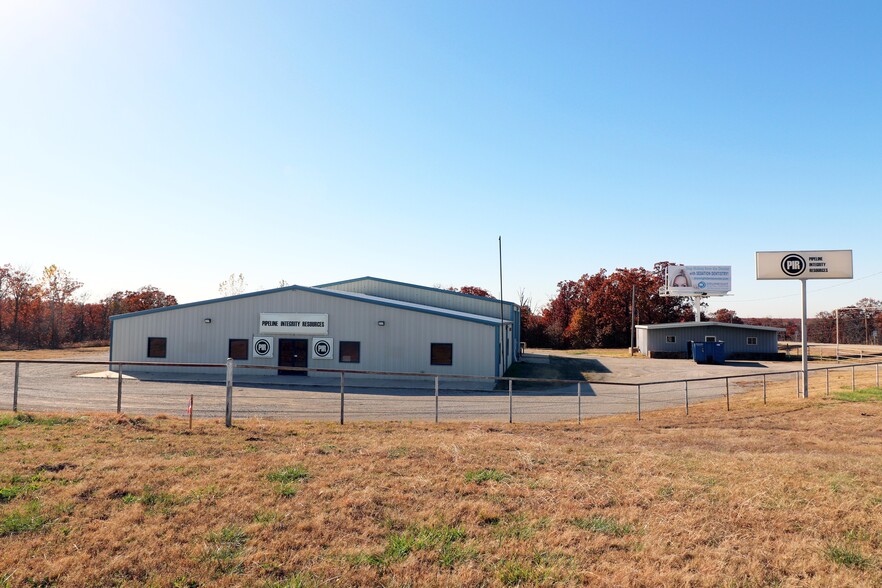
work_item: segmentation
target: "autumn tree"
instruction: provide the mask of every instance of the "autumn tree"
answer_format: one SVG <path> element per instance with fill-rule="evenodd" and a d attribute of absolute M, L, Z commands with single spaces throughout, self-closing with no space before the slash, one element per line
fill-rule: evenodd
<path fill-rule="evenodd" d="M 737 313 L 733 310 L 722 308 L 713 313 L 713 319 L 715 322 L 736 324 L 743 324 L 743 320 L 737 316 Z"/>
<path fill-rule="evenodd" d="M 464 286 L 459 288 L 453 287 L 448 288 L 448 290 L 465 294 L 487 298 L 496 299 L 490 292 L 483 288 L 476 286 Z"/>
<path fill-rule="evenodd" d="M 67 271 L 59 268 L 54 264 L 44 268 L 40 287 L 41 291 L 49 306 L 49 315 L 48 319 L 50 332 L 49 346 L 56 349 L 60 343 L 59 327 L 63 324 L 63 316 L 65 307 L 75 291 L 82 287 L 82 283 L 73 279 Z"/>

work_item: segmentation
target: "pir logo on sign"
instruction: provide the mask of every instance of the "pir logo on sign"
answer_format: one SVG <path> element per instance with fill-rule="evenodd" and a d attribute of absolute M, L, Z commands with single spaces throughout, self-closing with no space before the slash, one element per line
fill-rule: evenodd
<path fill-rule="evenodd" d="M 317 340 L 314 346 L 314 352 L 317 357 L 326 357 L 331 352 L 331 348 L 328 342 L 324 340 Z"/>
<path fill-rule="evenodd" d="M 271 347 L 269 341 L 266 339 L 257 339 L 254 344 L 254 353 L 259 356 L 263 356 L 267 355 L 270 351 Z"/>
<path fill-rule="evenodd" d="M 782 271 L 789 276 L 799 276 L 806 270 L 806 263 L 804 258 L 797 254 L 788 254 L 782 259 L 781 266 Z"/>

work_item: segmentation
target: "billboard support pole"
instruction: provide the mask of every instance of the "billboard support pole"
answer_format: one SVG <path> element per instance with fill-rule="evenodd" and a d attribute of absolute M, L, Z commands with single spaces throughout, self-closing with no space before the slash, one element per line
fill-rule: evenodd
<path fill-rule="evenodd" d="M 808 398 L 809 388 L 808 356 L 807 337 L 807 297 L 806 293 L 807 287 L 807 279 L 801 279 L 802 308 L 801 321 L 801 352 L 803 379 L 803 398 Z"/>
<path fill-rule="evenodd" d="M 694 296 L 692 297 L 694 316 L 695 314 L 695 322 L 700 324 L 701 320 L 700 313 L 701 296 Z"/>

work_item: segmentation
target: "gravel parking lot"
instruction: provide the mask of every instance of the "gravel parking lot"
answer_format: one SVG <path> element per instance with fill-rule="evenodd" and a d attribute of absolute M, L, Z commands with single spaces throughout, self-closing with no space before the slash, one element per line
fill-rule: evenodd
<path fill-rule="evenodd" d="M 493 390 L 493 381 L 441 378 L 436 399 L 433 379 L 393 378 L 368 380 L 350 375 L 345 378 L 342 399 L 339 374 L 304 377 L 280 376 L 260 370 L 238 370 L 233 383 L 233 418 L 258 417 L 324 421 L 339 421 L 342 406 L 345 420 L 419 420 L 438 421 L 508 421 L 510 415 L 515 422 L 572 420 L 619 413 L 637 413 L 639 400 L 642 411 L 685 405 L 686 385 L 682 380 L 691 379 L 688 389 L 690 403 L 726 396 L 728 386 L 730 394 L 762 393 L 764 374 L 767 386 L 793 386 L 794 398 L 799 377 L 791 372 L 799 367 L 796 362 L 730 362 L 724 365 L 699 365 L 687 360 L 655 360 L 591 356 L 590 361 L 595 366 L 590 380 L 579 385 L 517 383 L 510 399 L 505 383 Z M 103 374 L 108 365 L 22 363 L 19 367 L 18 410 L 29 411 L 115 412 L 119 382 L 115 374 Z M 143 373 L 122 380 L 121 410 L 128 414 L 185 416 L 192 394 L 195 418 L 223 418 L 226 392 L 223 374 Z M 14 363 L 0 363 L 0 409 L 9 410 L 13 406 Z M 809 389 L 822 394 L 825 390 L 824 371 L 813 373 Z M 863 366 L 857 377 L 867 385 L 872 385 L 875 367 Z M 107 362 L 106 353 L 76 357 L 78 361 Z M 835 371 L 836 377 L 848 379 L 848 373 Z M 727 378 L 700 382 L 694 378 Z M 812 368 L 835 364 L 813 364 Z"/>

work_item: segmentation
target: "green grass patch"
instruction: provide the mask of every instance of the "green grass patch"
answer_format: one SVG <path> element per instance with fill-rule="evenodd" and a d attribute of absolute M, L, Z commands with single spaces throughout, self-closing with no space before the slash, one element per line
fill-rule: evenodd
<path fill-rule="evenodd" d="M 871 560 L 855 549 L 832 544 L 827 546 L 826 554 L 829 559 L 836 564 L 851 568 L 862 570 L 866 569 L 871 564 Z"/>
<path fill-rule="evenodd" d="M 175 507 L 188 502 L 188 500 L 179 498 L 170 493 L 158 491 L 147 485 L 141 494 L 136 494 L 126 493 L 120 499 L 126 504 L 141 503 L 148 512 L 159 512 L 166 515 L 171 514 Z"/>
<path fill-rule="evenodd" d="M 218 531 L 209 533 L 206 537 L 206 545 L 203 560 L 215 563 L 217 570 L 222 574 L 241 573 L 244 569 L 244 565 L 237 559 L 242 555 L 248 536 L 241 527 L 234 525 L 226 525 Z"/>
<path fill-rule="evenodd" d="M 631 525 L 620 523 L 614 519 L 608 517 L 596 516 L 585 518 L 579 518 L 572 520 L 572 524 L 582 529 L 617 537 L 621 537 L 633 533 L 634 529 Z"/>
<path fill-rule="evenodd" d="M 848 402 L 873 402 L 882 400 L 882 388 L 873 387 L 871 388 L 866 388 L 853 391 L 847 390 L 841 390 L 833 393 L 833 398 L 837 400 Z"/>
<path fill-rule="evenodd" d="M 500 583 L 505 586 L 544 585 L 553 585 L 560 579 L 557 564 L 560 558 L 546 553 L 536 553 L 530 558 L 521 557 L 515 558 L 505 558 L 496 565 L 496 574 Z"/>
<path fill-rule="evenodd" d="M 0 537 L 24 533 L 38 530 L 42 528 L 47 522 L 46 518 L 40 515 L 38 502 L 34 501 L 29 504 L 24 508 L 10 513 L 0 520 Z"/>
<path fill-rule="evenodd" d="M 465 473 L 465 480 L 468 482 L 472 482 L 480 484 L 490 481 L 501 482 L 509 480 L 511 476 L 498 470 L 485 468 L 485 469 L 469 471 Z"/>
<path fill-rule="evenodd" d="M 475 558 L 477 553 L 464 547 L 461 543 L 467 536 L 462 529 L 445 525 L 433 526 L 414 527 L 399 533 L 394 533 L 387 538 L 387 543 L 383 552 L 378 554 L 359 554 L 352 559 L 355 564 L 364 564 L 384 568 L 396 562 L 406 558 L 415 551 L 428 550 L 438 550 L 438 565 L 445 567 L 452 567 L 462 561 Z"/>
<path fill-rule="evenodd" d="M 63 417 L 39 417 L 26 413 L 15 413 L 13 414 L 0 416 L 0 428 L 5 428 L 9 427 L 13 428 L 28 425 L 35 425 L 52 426 L 71 423 L 75 421 L 75 418 Z"/>
<path fill-rule="evenodd" d="M 543 518 L 536 521 L 529 521 L 524 515 L 520 515 L 505 521 L 493 528 L 493 535 L 502 543 L 512 540 L 527 540 L 534 536 L 537 530 L 547 528 L 550 524 L 549 518 Z"/>
<path fill-rule="evenodd" d="M 266 476 L 268 480 L 277 483 L 277 491 L 280 496 L 284 498 L 290 498 L 296 496 L 299 490 L 297 483 L 309 478 L 309 474 L 305 467 L 299 465 L 293 466 L 285 467 L 270 473 Z"/>
<path fill-rule="evenodd" d="M 28 478 L 24 478 L 20 476 L 13 476 L 10 481 L 10 485 L 6 486 L 0 487 L 0 503 L 7 503 L 20 496 L 26 496 L 40 487 L 41 476 L 37 475 Z"/>

